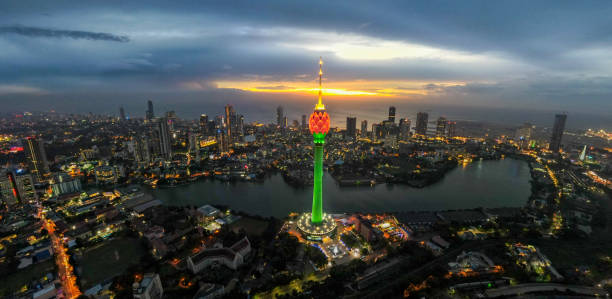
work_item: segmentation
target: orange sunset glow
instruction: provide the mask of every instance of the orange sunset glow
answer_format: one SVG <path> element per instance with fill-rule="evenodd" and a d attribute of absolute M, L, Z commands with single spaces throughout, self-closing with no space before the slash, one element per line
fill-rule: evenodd
<path fill-rule="evenodd" d="M 435 91 L 425 88 L 432 84 L 439 87 L 460 86 L 466 85 L 464 82 L 435 82 L 413 81 L 385 81 L 357 80 L 331 83 L 328 88 L 323 89 L 324 94 L 330 96 L 379 96 L 392 97 L 396 96 L 427 95 Z M 216 84 L 218 88 L 237 89 L 251 92 L 272 93 L 316 94 L 319 91 L 314 82 L 293 81 L 289 82 L 255 81 L 218 81 Z"/>

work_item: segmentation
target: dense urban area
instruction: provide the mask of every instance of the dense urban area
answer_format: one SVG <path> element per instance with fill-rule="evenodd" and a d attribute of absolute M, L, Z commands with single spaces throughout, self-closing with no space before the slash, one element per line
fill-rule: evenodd
<path fill-rule="evenodd" d="M 384 122 L 371 124 L 347 116 L 345 129 L 328 128 L 322 168 L 342 188 L 370 188 L 382 184 L 400 184 L 422 189 L 439 182 L 451 170 L 484 160 L 512 159 L 525 161 L 530 169 L 531 194 L 522 207 L 479 208 L 466 206 L 464 210 L 426 211 L 350 212 L 324 215 L 325 233 L 308 232 L 301 213 L 312 207 L 288 212 L 285 218 L 259 216 L 240 206 L 207 204 L 208 194 L 197 194 L 203 204 L 195 206 L 168 205 L 151 194 L 156 189 L 179 188 L 205 180 L 222 181 L 230 187 L 238 181 L 256 185 L 277 172 L 292 188 L 312 188 L 315 181 L 313 174 L 313 138 L 306 114 L 299 120 L 288 120 L 281 105 L 275 110 L 277 121 L 272 124 L 249 122 L 229 104 L 221 115 L 203 115 L 197 120 L 181 119 L 173 110 L 157 115 L 150 100 L 144 118 L 129 118 L 122 107 L 117 115 L 45 113 L 25 113 L 0 117 L 0 199 L 0 296 L 4 298 L 305 298 L 505 298 L 529 294 L 586 297 L 609 297 L 612 287 L 612 134 L 601 130 L 565 130 L 567 114 L 551 115 L 550 127 L 537 127 L 528 123 L 514 126 L 439 118 L 431 121 L 426 112 L 419 112 L 414 120 L 403 118 L 390 106 Z"/>

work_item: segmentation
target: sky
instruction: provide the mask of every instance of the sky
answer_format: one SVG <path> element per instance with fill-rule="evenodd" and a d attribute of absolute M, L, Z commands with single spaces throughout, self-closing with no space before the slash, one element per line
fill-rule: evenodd
<path fill-rule="evenodd" d="M 611 121 L 612 111 L 612 3 L 605 1 L 579 2 L 573 1 L 181 1 L 4 1 L 0 3 L 0 103 L 4 111 L 43 110 L 53 109 L 68 112 L 116 112 L 121 104 L 133 116 L 143 116 L 147 99 L 154 100 L 158 111 L 174 109 L 191 118 L 203 113 L 218 114 L 225 103 L 233 103 L 238 110 L 272 120 L 274 108 L 279 104 L 286 105 L 291 116 L 307 114 L 316 100 L 318 60 L 323 57 L 325 99 L 342 117 L 393 105 L 404 107 L 407 114 L 420 109 L 455 111 L 520 109 L 541 113 L 567 112 L 582 116 Z M 457 117 L 473 117 L 458 112 Z"/>

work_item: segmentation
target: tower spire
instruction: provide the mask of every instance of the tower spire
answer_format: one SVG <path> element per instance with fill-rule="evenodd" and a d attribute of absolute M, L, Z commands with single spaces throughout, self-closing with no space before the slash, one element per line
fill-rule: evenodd
<path fill-rule="evenodd" d="M 319 83 L 318 102 L 316 106 L 315 105 L 315 110 L 325 110 L 325 106 L 322 103 L 322 74 L 323 76 L 322 68 L 323 60 L 322 62 L 322 57 L 320 57 L 319 66 L 320 67 L 319 72 Z"/>

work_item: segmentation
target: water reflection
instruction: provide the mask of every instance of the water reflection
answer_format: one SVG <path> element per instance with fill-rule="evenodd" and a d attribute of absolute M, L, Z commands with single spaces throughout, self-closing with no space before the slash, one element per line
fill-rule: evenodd
<path fill-rule="evenodd" d="M 400 185 L 379 184 L 374 187 L 339 187 L 328 173 L 323 176 L 324 191 L 324 208 L 330 212 L 342 212 L 361 211 L 374 212 L 420 210 L 439 210 L 484 207 L 523 206 L 526 202 L 530 193 L 528 165 L 524 161 L 506 159 L 497 161 L 478 161 L 456 168 L 450 172 L 438 183 L 421 189 Z M 199 206 L 207 203 L 228 205 L 233 209 L 246 211 L 253 214 L 282 217 L 293 211 L 305 211 L 310 209 L 312 197 L 311 187 L 301 188 L 294 188 L 286 184 L 281 175 L 273 175 L 261 183 L 248 183 L 244 182 L 228 183 L 211 180 L 199 181 L 189 185 L 168 189 L 149 190 L 155 197 L 170 205 L 192 205 Z"/>

